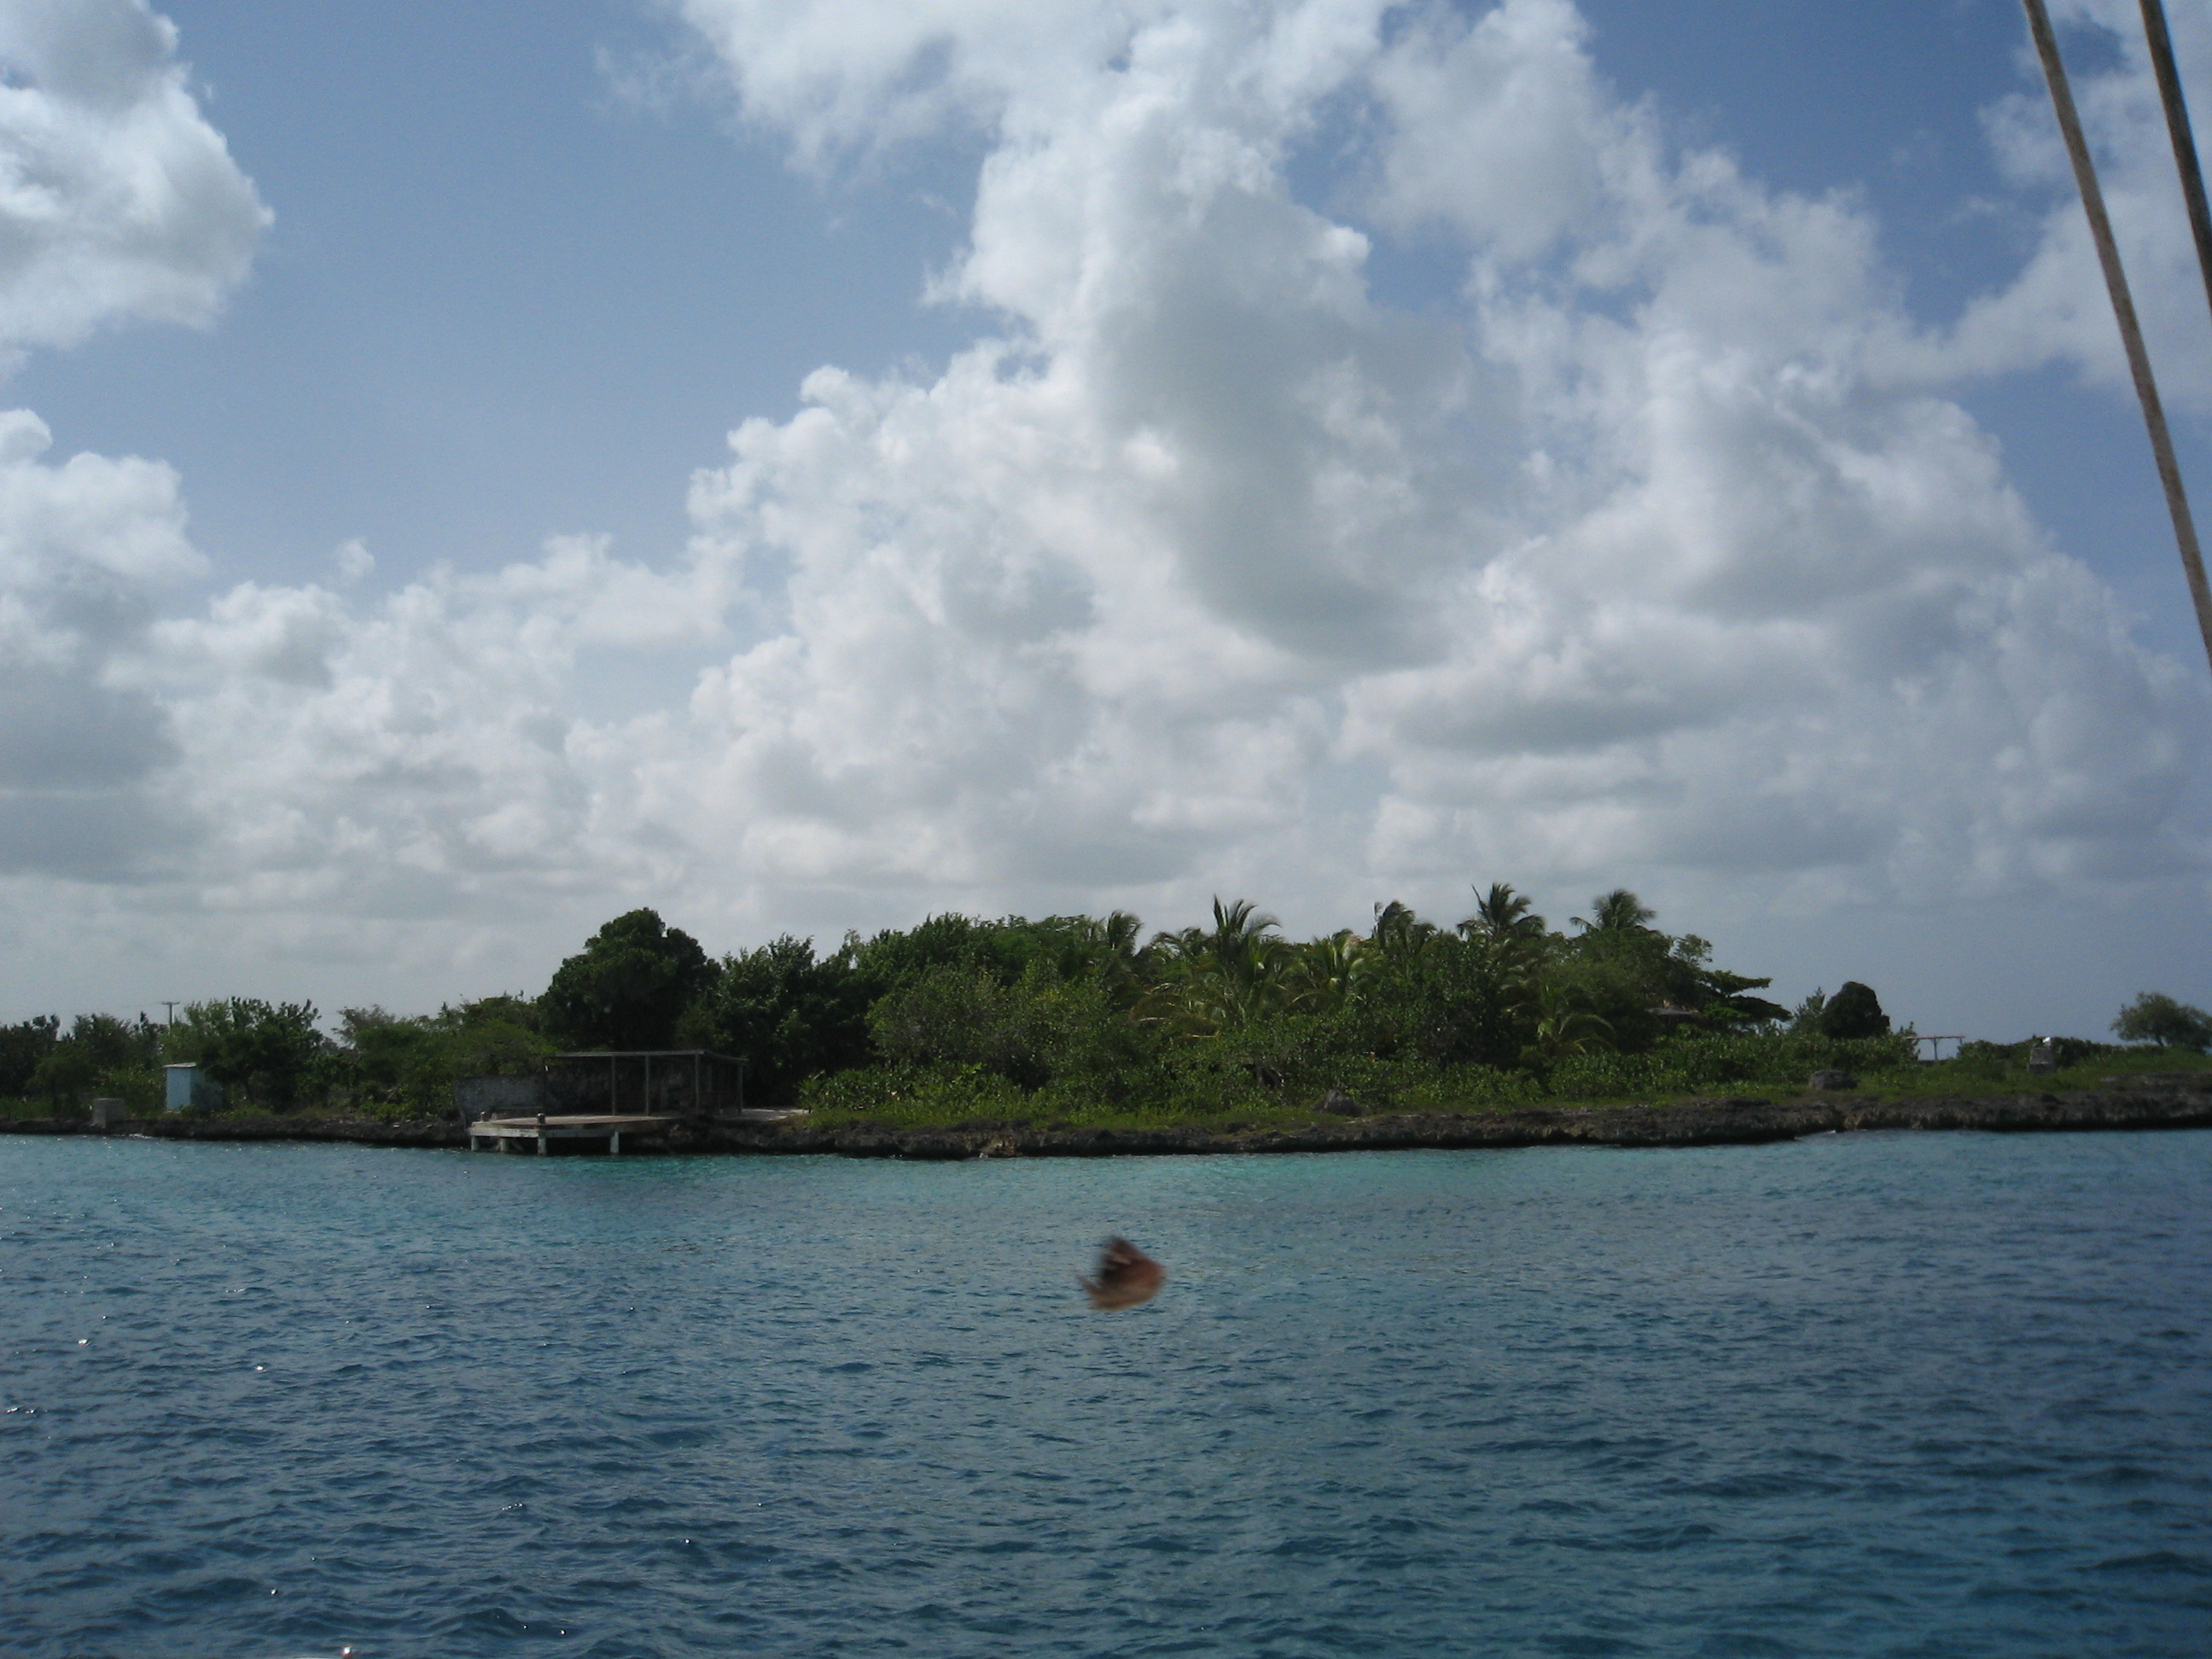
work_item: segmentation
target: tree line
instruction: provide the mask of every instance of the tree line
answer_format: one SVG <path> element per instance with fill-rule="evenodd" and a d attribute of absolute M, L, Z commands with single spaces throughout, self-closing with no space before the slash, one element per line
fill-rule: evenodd
<path fill-rule="evenodd" d="M 538 996 L 500 995 L 413 1016 L 349 1007 L 325 1034 L 313 1004 L 238 999 L 188 1004 L 173 1024 L 80 1015 L 65 1031 L 52 1015 L 0 1029 L 0 1093 L 64 1107 L 103 1093 L 152 1109 L 163 1063 L 196 1063 L 241 1109 L 283 1111 L 315 1105 L 407 1116 L 447 1111 L 458 1077 L 531 1073 L 562 1050 L 706 1048 L 744 1057 L 751 1099 L 876 1117 L 1190 1115 L 1255 1113 L 1338 1097 L 1371 1109 L 1412 1109 L 1795 1083 L 1824 1066 L 1880 1073 L 1912 1061 L 1911 1035 L 1894 1031 L 1873 989 L 1851 981 L 1789 1009 L 1760 995 L 1771 981 L 1718 967 L 1705 939 L 1666 933 L 1634 892 L 1614 889 L 1556 929 L 1510 884 L 1479 890 L 1468 916 L 1438 923 L 1395 902 L 1377 906 L 1370 927 L 1297 941 L 1249 902 L 1215 900 L 1206 922 L 1148 935 L 1131 914 L 981 919 L 950 913 L 822 950 L 791 934 L 718 958 L 649 908 L 613 918 L 558 967 Z M 2114 1023 L 2124 1038 L 2203 1049 L 2212 1045 L 2212 1018 L 2168 997 L 2146 994 Z"/>

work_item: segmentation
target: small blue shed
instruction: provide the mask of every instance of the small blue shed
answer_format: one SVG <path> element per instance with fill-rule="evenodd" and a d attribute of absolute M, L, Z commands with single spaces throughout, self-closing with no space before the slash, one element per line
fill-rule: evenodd
<path fill-rule="evenodd" d="M 221 1085 L 205 1074 L 198 1066 L 188 1064 L 165 1065 L 165 1109 L 167 1113 L 213 1112 L 222 1109 L 223 1093 Z"/>

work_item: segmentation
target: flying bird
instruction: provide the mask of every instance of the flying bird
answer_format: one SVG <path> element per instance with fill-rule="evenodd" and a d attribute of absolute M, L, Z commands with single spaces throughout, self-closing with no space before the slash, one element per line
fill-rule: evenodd
<path fill-rule="evenodd" d="M 1164 1266 L 1118 1234 L 1109 1238 L 1102 1249 L 1097 1279 L 1079 1279 L 1095 1309 L 1111 1310 L 1136 1306 L 1152 1298 L 1167 1279 Z"/>

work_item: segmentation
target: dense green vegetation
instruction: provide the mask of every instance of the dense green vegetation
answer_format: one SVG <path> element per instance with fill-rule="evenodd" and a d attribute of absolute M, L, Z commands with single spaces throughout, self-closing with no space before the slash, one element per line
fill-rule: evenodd
<path fill-rule="evenodd" d="M 526 999 L 496 997 L 428 1016 L 399 1017 L 377 1008 L 344 1010 L 335 1038 L 320 1032 L 314 1005 L 236 999 L 186 1004 L 172 1024 L 80 1015 L 65 1032 L 53 1016 L 39 1017 L 0 1030 L 0 1099 L 13 1100 L 20 1115 L 76 1112 L 95 1097 L 121 1098 L 134 1113 L 161 1110 L 163 1064 L 196 1064 L 221 1086 L 228 1107 L 248 1114 L 332 1107 L 389 1117 L 413 1117 L 449 1110 L 453 1081 L 462 1075 L 532 1071 L 558 1049 L 544 1033 L 536 1006 Z"/>
<path fill-rule="evenodd" d="M 1895 1032 L 1872 988 L 1850 980 L 1789 1010 L 1759 995 L 1770 983 L 1716 966 L 1705 939 L 1664 932 L 1633 893 L 1616 889 L 1556 930 L 1508 884 L 1480 891 L 1471 915 L 1443 926 L 1395 903 L 1377 907 L 1370 927 L 1297 942 L 1248 902 L 1215 902 L 1207 923 L 1147 936 L 1133 915 L 978 919 L 950 914 L 822 951 L 791 936 L 717 959 L 649 909 L 614 918 L 557 969 L 542 995 L 493 997 L 419 1017 L 347 1008 L 326 1035 L 313 1005 L 237 999 L 188 1005 L 173 1024 L 80 1015 L 65 1031 L 52 1015 L 0 1029 L 0 1093 L 26 1112 L 72 1111 L 99 1095 L 156 1109 L 163 1062 L 197 1062 L 241 1112 L 341 1109 L 398 1119 L 448 1111 L 458 1077 L 531 1072 L 564 1049 L 703 1047 L 745 1056 L 756 1103 L 805 1103 L 823 1120 L 1102 1123 L 1302 1120 L 1319 1109 L 1467 1111 L 1537 1103 L 1799 1090 L 1816 1070 L 1842 1070 L 1885 1091 L 2019 1086 L 2029 1079 L 2027 1045 L 1976 1043 L 1942 1066 L 1920 1065 L 1911 1032 Z M 2090 1082 L 2116 1071 L 2194 1066 L 2212 1042 L 2212 1015 L 2147 993 L 2114 1022 L 2133 1048 L 2066 1038 L 2050 1084 Z"/>

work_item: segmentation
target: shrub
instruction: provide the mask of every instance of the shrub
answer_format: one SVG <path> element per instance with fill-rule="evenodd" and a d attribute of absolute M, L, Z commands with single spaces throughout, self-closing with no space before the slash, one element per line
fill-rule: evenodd
<path fill-rule="evenodd" d="M 1694 1094 L 1747 1087 L 1782 1091 L 1802 1088 L 1814 1071 L 1836 1069 L 1863 1076 L 1907 1067 L 1916 1058 L 1911 1040 L 1896 1035 L 1841 1041 L 1792 1030 L 1778 1034 L 1684 1034 L 1667 1039 L 1644 1054 L 1588 1054 L 1571 1056 L 1554 1066 L 1547 1079 L 1551 1093 L 1563 1098 L 1607 1098 Z"/>
<path fill-rule="evenodd" d="M 1832 1040 L 1846 1042 L 1880 1036 L 1890 1031 L 1890 1020 L 1872 988 L 1859 981 L 1847 980 L 1832 997 L 1827 999 L 1819 1016 L 1820 1034 Z"/>
<path fill-rule="evenodd" d="M 993 1073 L 1032 1089 L 1048 1076 L 1041 1053 L 1040 1036 L 1024 997 L 981 966 L 945 964 L 929 969 L 883 996 L 868 1012 L 868 1023 L 877 1049 L 893 1066 L 969 1068 Z"/>
<path fill-rule="evenodd" d="M 889 1123 L 933 1124 L 976 1120 L 1003 1121 L 1031 1115 L 1030 1095 L 1006 1079 L 972 1065 L 931 1067 L 890 1065 L 856 1068 L 808 1079 L 800 1097 L 805 1106 L 819 1117 L 855 1117 Z"/>
<path fill-rule="evenodd" d="M 327 1099 L 334 1096 L 353 1109 L 390 1120 L 442 1116 L 453 1109 L 452 1086 L 460 1077 L 528 1074 L 541 1067 L 556 1049 L 552 1042 L 535 1028 L 532 1006 L 521 998 L 500 996 L 441 1009 L 435 1017 L 396 1017 L 378 1007 L 346 1009 L 340 1017 L 341 1047 L 327 1048 L 308 1066 L 306 1092 Z"/>

